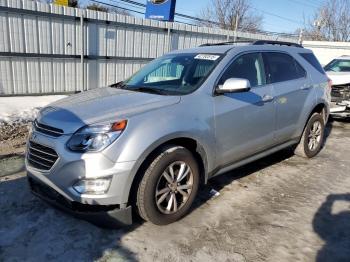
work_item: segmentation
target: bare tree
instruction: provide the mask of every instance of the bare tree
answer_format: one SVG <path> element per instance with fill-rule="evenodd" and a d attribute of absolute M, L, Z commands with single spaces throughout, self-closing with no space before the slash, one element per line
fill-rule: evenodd
<path fill-rule="evenodd" d="M 79 6 L 79 1 L 77 0 L 70 0 L 69 2 L 69 6 L 72 7 L 78 8 Z"/>
<path fill-rule="evenodd" d="M 108 12 L 109 11 L 108 8 L 102 5 L 95 3 L 91 4 L 90 4 L 86 6 L 86 9 L 98 11 L 104 12 Z"/>
<path fill-rule="evenodd" d="M 85 7 L 88 9 L 97 11 L 106 12 L 115 13 L 125 15 L 130 15 L 130 13 L 126 10 L 119 8 L 116 6 L 107 6 L 96 3 L 91 3 L 93 4 L 89 4 Z"/>
<path fill-rule="evenodd" d="M 261 15 L 257 15 L 252 12 L 252 8 L 250 4 L 250 0 L 211 0 L 207 7 L 200 11 L 200 18 L 204 20 L 208 20 L 208 22 L 203 21 L 201 24 L 207 26 L 218 26 L 223 29 L 232 30 L 238 29 L 243 31 L 247 31 L 254 32 L 261 30 L 262 26 L 263 17 Z"/>
<path fill-rule="evenodd" d="M 327 0 L 315 13 L 311 20 L 310 19 L 308 27 L 305 33 L 305 37 L 314 40 L 341 41 L 350 41 L 350 0 Z"/>

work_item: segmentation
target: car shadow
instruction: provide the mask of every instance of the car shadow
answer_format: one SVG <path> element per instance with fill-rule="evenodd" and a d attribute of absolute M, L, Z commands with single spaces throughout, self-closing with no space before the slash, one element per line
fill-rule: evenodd
<path fill-rule="evenodd" d="M 325 242 L 324 246 L 318 252 L 316 260 L 317 262 L 340 261 L 350 261 L 350 194 L 332 194 L 327 197 L 326 201 L 322 204 L 316 213 L 313 220 L 313 229 Z M 341 208 L 336 208 L 335 205 L 342 203 Z"/>
<path fill-rule="evenodd" d="M 199 191 L 198 196 L 193 206 L 192 211 L 204 204 L 213 197 L 214 192 L 219 192 L 226 186 L 230 184 L 234 181 L 239 179 L 250 175 L 258 171 L 281 162 L 286 160 L 294 155 L 293 148 L 288 148 L 278 152 L 243 166 L 230 171 L 218 176 L 214 177 L 209 180 L 207 185 L 202 186 Z"/>
<path fill-rule="evenodd" d="M 131 226 L 121 228 L 117 230 L 107 229 L 97 227 L 89 223 L 71 216 L 54 208 L 50 205 L 31 194 L 26 177 L 22 176 L 18 178 L 12 177 L 4 177 L 9 179 L 0 182 L 0 207 L 1 211 L 0 222 L 0 261 L 5 261 L 9 258 L 14 261 L 48 261 L 52 260 L 69 261 L 94 261 L 103 257 L 112 257 L 119 261 L 137 261 L 137 256 L 120 242 L 124 235 L 133 231 L 141 225 L 141 223 L 136 223 Z"/>
<path fill-rule="evenodd" d="M 322 147 L 324 147 L 327 142 L 327 141 L 331 134 L 333 129 L 333 121 L 334 121 L 333 119 L 329 119 L 325 127 L 325 131 L 323 144 Z"/>
<path fill-rule="evenodd" d="M 330 117 L 330 121 L 342 123 L 350 123 L 350 117 Z"/>
<path fill-rule="evenodd" d="M 220 192 L 224 187 L 230 184 L 234 181 L 239 179 L 250 175 L 258 171 L 268 167 L 284 161 L 294 156 L 294 147 L 289 147 L 273 154 L 265 157 L 243 166 L 227 172 L 226 173 L 213 178 L 209 180 L 207 185 L 201 187 L 199 191 L 198 196 L 193 206 L 192 211 L 199 207 L 212 198 L 215 192 L 215 191 Z M 327 141 L 331 134 L 333 129 L 333 121 L 328 121 L 326 126 L 323 144 L 323 148 L 326 145 Z M 212 189 L 216 190 L 213 192 Z"/>

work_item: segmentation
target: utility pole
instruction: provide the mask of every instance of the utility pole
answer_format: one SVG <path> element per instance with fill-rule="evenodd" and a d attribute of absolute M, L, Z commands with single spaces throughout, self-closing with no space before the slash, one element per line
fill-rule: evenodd
<path fill-rule="evenodd" d="M 235 20 L 235 24 L 234 37 L 234 42 L 238 41 L 237 40 L 237 36 L 238 26 L 239 24 L 238 23 L 238 19 L 239 15 L 238 17 L 238 12 L 237 12 Z"/>
<path fill-rule="evenodd" d="M 299 41 L 297 42 L 301 45 L 302 45 L 303 39 L 303 35 L 304 31 L 302 28 L 300 31 L 299 37 Z"/>

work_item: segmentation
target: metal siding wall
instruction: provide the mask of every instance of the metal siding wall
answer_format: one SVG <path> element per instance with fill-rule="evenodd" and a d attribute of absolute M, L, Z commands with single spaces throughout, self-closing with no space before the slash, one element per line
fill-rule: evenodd
<path fill-rule="evenodd" d="M 4 12 L 0 12 L 0 52 L 8 52 L 9 50 L 9 39 L 8 26 L 8 22 L 7 24 L 8 18 L 7 13 Z"/>
<path fill-rule="evenodd" d="M 53 63 L 52 59 L 40 59 L 40 71 L 41 87 L 38 91 L 43 93 L 54 92 L 53 71 Z"/>
<path fill-rule="evenodd" d="M 0 94 L 10 95 L 42 93 L 69 92 L 95 88 L 121 81 L 130 76 L 144 65 L 151 59 L 158 57 L 171 50 L 188 48 L 207 43 L 215 43 L 227 40 L 227 34 L 234 36 L 232 32 L 210 28 L 206 28 L 174 23 L 169 23 L 95 11 L 77 9 L 45 4 L 33 1 L 23 0 L 0 0 L 0 52 L 24 53 L 23 57 L 10 55 L 6 56 L 0 56 Z M 80 56 L 84 44 L 84 55 L 90 57 L 100 56 L 100 58 L 84 59 L 84 88 L 82 78 L 82 66 Z M 261 35 L 251 34 L 239 32 L 238 37 L 244 37 L 265 38 Z M 89 21 L 84 21 L 84 42 L 82 38 L 80 20 L 82 15 Z M 53 57 L 53 55 L 65 55 L 76 56 L 75 58 Z M 28 58 L 27 54 L 36 54 L 41 56 Z M 6 8 L 12 8 L 23 9 L 19 11 Z M 50 57 L 43 57 L 44 53 Z"/>
<path fill-rule="evenodd" d="M 13 93 L 12 88 L 13 84 L 12 77 L 11 63 L 10 58 L 5 57 L 1 59 L 0 60 L 0 94 L 11 94 Z"/>

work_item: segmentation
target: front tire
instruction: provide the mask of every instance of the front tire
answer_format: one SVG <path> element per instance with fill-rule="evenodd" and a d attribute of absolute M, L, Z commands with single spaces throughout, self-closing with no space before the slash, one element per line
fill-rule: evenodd
<path fill-rule="evenodd" d="M 145 220 L 158 225 L 164 225 L 172 223 L 180 219 L 187 214 L 194 200 L 198 190 L 199 182 L 199 170 L 197 162 L 191 152 L 185 148 L 180 146 L 166 146 L 161 150 L 159 154 L 151 163 L 147 169 L 139 185 L 137 195 L 137 206 L 140 216 Z"/>
<path fill-rule="evenodd" d="M 324 119 L 320 113 L 314 113 L 310 118 L 305 128 L 301 139 L 299 143 L 294 152 L 296 155 L 307 158 L 311 158 L 315 156 L 320 152 L 324 138 L 325 126 Z"/>

